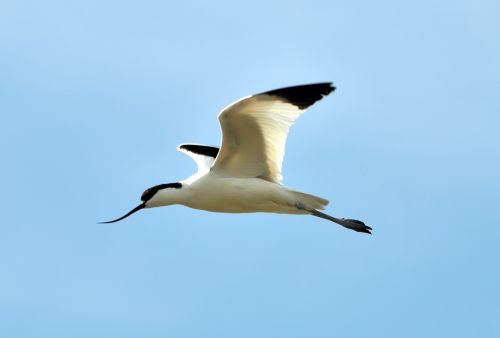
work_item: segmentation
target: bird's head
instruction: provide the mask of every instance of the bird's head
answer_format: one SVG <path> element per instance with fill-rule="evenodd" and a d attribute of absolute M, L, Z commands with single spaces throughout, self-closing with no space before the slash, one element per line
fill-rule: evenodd
<path fill-rule="evenodd" d="M 117 222 L 122 220 L 136 212 L 142 209 L 147 208 L 170 205 L 175 204 L 178 196 L 177 190 L 182 188 L 182 183 L 175 183 L 162 184 L 151 187 L 145 190 L 141 196 L 141 202 L 138 206 L 131 210 L 123 216 L 111 221 L 104 222 L 100 222 L 101 224 L 105 224 Z"/>

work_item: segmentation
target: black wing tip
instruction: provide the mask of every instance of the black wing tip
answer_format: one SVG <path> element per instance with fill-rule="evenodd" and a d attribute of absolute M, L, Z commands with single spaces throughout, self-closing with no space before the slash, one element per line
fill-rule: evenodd
<path fill-rule="evenodd" d="M 277 96 L 296 106 L 301 109 L 305 109 L 321 99 L 337 89 L 332 82 L 324 82 L 322 83 L 318 83 L 295 86 L 288 87 L 272 90 L 260 94 L 263 94 Z"/>
<path fill-rule="evenodd" d="M 181 149 L 200 155 L 207 156 L 215 158 L 217 157 L 219 151 L 219 147 L 210 146 L 195 144 L 182 144 L 177 148 Z"/>

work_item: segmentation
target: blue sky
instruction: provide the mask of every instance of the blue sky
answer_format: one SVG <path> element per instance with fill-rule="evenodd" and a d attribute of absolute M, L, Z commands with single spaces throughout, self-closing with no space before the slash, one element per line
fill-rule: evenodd
<path fill-rule="evenodd" d="M 498 202 L 500 198 L 500 79 L 499 1 L 276 1 L 272 2 L 50 1 L 4 1 L 0 3 L 0 143 L 2 152 L 0 254 L 0 337 L 499 337 L 500 297 Z M 174 149 L 182 142 L 220 143 L 217 111 L 242 96 L 284 86 L 332 80 L 339 89 L 304 114 L 290 132 L 283 171 L 285 185 L 330 199 L 329 214 L 361 219 L 374 228 L 373 236 L 356 233 L 314 217 L 265 214 L 231 215 L 207 213 L 178 206 L 148 210 L 119 223 L 100 225 L 95 222 L 115 218 L 136 205 L 144 188 L 183 179 L 196 170 L 190 159 Z"/>

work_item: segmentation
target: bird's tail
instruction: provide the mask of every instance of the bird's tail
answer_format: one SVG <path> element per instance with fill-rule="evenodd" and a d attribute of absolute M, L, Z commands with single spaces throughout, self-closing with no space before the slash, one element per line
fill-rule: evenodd
<path fill-rule="evenodd" d="M 322 210 L 326 208 L 326 207 L 329 203 L 329 201 L 323 198 L 317 196 L 296 191 L 292 190 L 290 190 L 290 191 L 294 196 L 297 202 L 296 204 L 301 206 L 303 209 L 310 210 L 316 209 L 317 210 Z"/>
<path fill-rule="evenodd" d="M 322 218 L 331 221 L 349 229 L 360 232 L 371 234 L 372 228 L 368 226 L 361 221 L 353 219 L 337 218 L 321 212 L 318 210 L 323 210 L 328 205 L 329 201 L 320 197 L 296 191 L 290 190 L 290 193 L 292 193 L 296 201 L 295 207 L 299 210 L 303 210 L 304 213 L 308 213 L 314 216 Z"/>

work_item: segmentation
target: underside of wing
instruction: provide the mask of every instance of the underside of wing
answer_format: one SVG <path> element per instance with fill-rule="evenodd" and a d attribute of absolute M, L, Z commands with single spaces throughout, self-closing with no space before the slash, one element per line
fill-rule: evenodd
<path fill-rule="evenodd" d="M 335 89 L 330 82 L 282 88 L 254 95 L 239 100 L 224 109 L 219 116 L 222 132 L 222 146 L 213 168 L 218 171 L 234 177 L 258 177 L 270 181 L 279 183 L 282 179 L 281 170 L 287 135 L 290 127 L 300 115 L 310 106 Z"/>
<path fill-rule="evenodd" d="M 176 148 L 180 151 L 186 154 L 190 157 L 196 162 L 198 169 L 198 173 L 204 173 L 209 171 L 213 164 L 219 152 L 219 148 L 211 146 L 202 145 L 196 144 L 181 144 Z"/>

